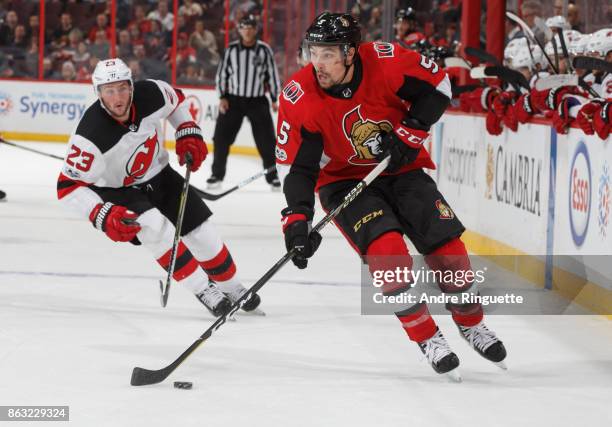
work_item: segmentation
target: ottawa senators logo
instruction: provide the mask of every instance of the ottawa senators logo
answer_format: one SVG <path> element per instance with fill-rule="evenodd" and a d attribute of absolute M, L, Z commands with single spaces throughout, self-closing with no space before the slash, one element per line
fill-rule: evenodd
<path fill-rule="evenodd" d="M 149 138 L 143 143 L 139 145 L 126 164 L 126 176 L 123 183 L 124 186 L 128 186 L 140 179 L 143 178 L 151 165 L 154 158 L 158 154 L 159 150 L 157 133 Z"/>
<path fill-rule="evenodd" d="M 438 199 L 435 203 L 436 207 L 438 210 L 440 214 L 440 219 L 452 219 L 454 218 L 454 214 L 453 212 L 448 205 L 445 204 L 442 200 Z"/>
<path fill-rule="evenodd" d="M 386 133 L 392 131 L 392 125 L 387 121 L 376 122 L 369 119 L 364 119 L 361 115 L 360 110 L 361 104 L 343 116 L 343 129 L 346 137 L 352 144 L 356 154 L 349 158 L 348 162 L 355 165 L 373 165 L 378 164 L 376 157 L 381 151 L 381 143 L 382 133 Z"/>

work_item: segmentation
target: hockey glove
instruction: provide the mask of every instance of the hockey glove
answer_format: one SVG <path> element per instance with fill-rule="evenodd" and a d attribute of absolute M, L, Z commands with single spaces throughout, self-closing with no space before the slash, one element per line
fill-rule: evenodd
<path fill-rule="evenodd" d="M 310 232 L 310 223 L 313 214 L 312 210 L 305 208 L 288 208 L 281 210 L 284 237 L 287 251 L 296 250 L 296 254 L 292 259 L 295 266 L 301 269 L 307 268 L 307 259 L 313 255 L 320 245 L 322 238 L 319 232 Z"/>
<path fill-rule="evenodd" d="M 89 218 L 95 228 L 105 232 L 110 239 L 116 242 L 125 242 L 130 241 L 135 238 L 141 227 L 136 220 L 138 216 L 134 212 L 130 211 L 124 206 L 119 206 L 109 202 L 103 203 L 99 203 L 91 212 Z"/>
<path fill-rule="evenodd" d="M 573 98 L 563 98 L 559 103 L 552 117 L 553 126 L 558 133 L 564 135 L 566 134 L 568 129 L 572 123 L 574 119 L 570 116 L 569 109 L 575 105 L 578 101 Z"/>
<path fill-rule="evenodd" d="M 597 134 L 601 139 L 605 139 L 609 136 L 611 128 L 610 123 L 610 116 L 612 113 L 612 103 L 608 102 L 599 110 L 599 112 L 593 116 L 593 125 L 594 129 Z"/>
<path fill-rule="evenodd" d="M 194 122 L 185 122 L 178 127 L 175 134 L 176 144 L 176 152 L 178 156 L 180 166 L 184 165 L 187 161 L 187 154 L 191 155 L 191 166 L 190 170 L 193 172 L 197 171 L 208 154 L 207 148 L 202 136 L 202 132 L 199 126 Z"/>
<path fill-rule="evenodd" d="M 514 107 L 515 112 L 518 122 L 523 123 L 528 122 L 533 115 L 538 112 L 534 106 L 532 102 L 532 94 L 522 94 L 519 98 L 515 104 Z"/>
<path fill-rule="evenodd" d="M 503 129 L 501 122 L 501 118 L 496 115 L 494 111 L 487 111 L 486 118 L 486 128 L 489 134 L 494 135 L 499 135 L 502 133 Z"/>
<path fill-rule="evenodd" d="M 586 135 L 593 135 L 594 133 L 593 122 L 594 116 L 598 114 L 602 108 L 603 102 L 594 100 L 583 105 L 581 109 L 580 109 L 576 118 L 576 122 L 578 125 Z"/>
<path fill-rule="evenodd" d="M 381 160 L 390 155 L 390 162 L 385 171 L 392 173 L 397 172 L 401 167 L 409 164 L 415 161 L 425 140 L 430 133 L 416 120 L 411 118 L 405 118 L 397 125 L 393 131 L 387 133 L 382 137 L 381 144 L 382 152 L 376 157 Z"/>

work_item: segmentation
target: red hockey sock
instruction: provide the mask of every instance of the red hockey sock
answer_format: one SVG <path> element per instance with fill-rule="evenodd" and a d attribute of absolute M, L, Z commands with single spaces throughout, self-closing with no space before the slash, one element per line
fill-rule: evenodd
<path fill-rule="evenodd" d="M 401 312 L 397 312 L 396 315 L 402 324 L 403 328 L 411 341 L 420 342 L 430 338 L 436 333 L 437 326 L 434 320 L 431 316 L 425 303 L 421 303 L 413 306 L 408 309 Z"/>
<path fill-rule="evenodd" d="M 180 241 L 177 249 L 176 260 L 173 274 L 173 278 L 177 281 L 180 281 L 191 275 L 198 267 L 198 263 L 185 245 Z M 156 261 L 167 271 L 168 271 L 171 259 L 172 248 Z"/>
<path fill-rule="evenodd" d="M 406 245 L 401 234 L 396 231 L 392 231 L 383 234 L 370 243 L 367 250 L 366 259 L 370 272 L 373 276 L 375 271 L 393 271 L 397 268 L 403 269 L 406 268 L 411 271 L 413 263 Z M 410 283 L 401 282 L 397 283 L 385 283 L 382 287 L 383 295 L 396 295 L 409 289 Z"/>
<path fill-rule="evenodd" d="M 470 260 L 464 244 L 458 237 L 439 247 L 425 257 L 426 262 L 432 270 L 444 273 L 451 271 L 457 275 L 454 277 L 465 277 L 458 275 L 471 270 Z M 453 319 L 458 325 L 470 327 L 478 324 L 483 318 L 483 312 L 481 303 L 472 303 L 470 304 L 449 304 L 448 307 L 452 314 Z M 468 292 L 473 283 L 464 280 L 460 283 L 454 282 L 438 283 L 443 292 L 458 294 L 462 292 Z M 446 278 L 446 273 L 441 275 Z"/>
<path fill-rule="evenodd" d="M 230 254 L 226 246 L 224 244 L 219 253 L 212 259 L 200 262 L 200 264 L 206 272 L 211 280 L 218 282 L 224 282 L 233 278 L 236 272 L 236 267 Z"/>

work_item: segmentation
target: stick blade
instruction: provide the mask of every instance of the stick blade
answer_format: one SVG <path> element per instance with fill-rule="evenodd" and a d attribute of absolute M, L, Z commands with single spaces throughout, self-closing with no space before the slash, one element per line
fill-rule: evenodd
<path fill-rule="evenodd" d="M 562 86 L 578 86 L 578 76 L 574 74 L 555 74 L 557 75 L 552 75 L 541 78 L 536 81 L 535 86 L 536 90 L 541 91 L 550 89 Z"/>
<path fill-rule="evenodd" d="M 133 386 L 139 386 L 156 384 L 161 382 L 165 380 L 170 373 L 167 369 L 155 370 L 150 370 L 138 367 L 135 367 L 133 370 L 130 384 Z"/>

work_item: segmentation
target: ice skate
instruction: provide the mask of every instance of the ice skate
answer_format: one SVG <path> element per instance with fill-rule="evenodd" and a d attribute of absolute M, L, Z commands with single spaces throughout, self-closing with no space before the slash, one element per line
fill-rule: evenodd
<path fill-rule="evenodd" d="M 462 336 L 481 356 L 494 363 L 502 369 L 506 370 L 507 366 L 503 361 L 506 357 L 507 353 L 502 341 L 497 338 L 494 332 L 487 328 L 483 321 L 474 326 L 468 327 L 457 325 Z"/>
<path fill-rule="evenodd" d="M 232 303 L 212 282 L 207 285 L 203 291 L 196 295 L 196 298 L 216 317 L 222 316 L 230 311 Z"/>
<path fill-rule="evenodd" d="M 417 343 L 419 347 L 434 370 L 440 374 L 447 374 L 454 382 L 461 382 L 461 376 L 457 368 L 459 365 L 459 360 L 455 353 L 450 348 L 446 340 L 439 329 L 437 329 L 436 333 L 429 339 Z"/>
<path fill-rule="evenodd" d="M 228 297 L 233 305 L 244 293 L 248 291 L 245 287 L 238 283 L 236 284 L 225 284 L 221 285 L 217 284 L 217 288 L 223 292 L 224 295 Z M 261 302 L 261 298 L 257 294 L 253 294 L 250 298 L 245 301 L 241 308 L 246 312 L 258 315 L 265 315 L 265 312 L 258 308 Z"/>

